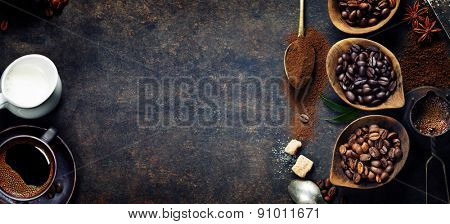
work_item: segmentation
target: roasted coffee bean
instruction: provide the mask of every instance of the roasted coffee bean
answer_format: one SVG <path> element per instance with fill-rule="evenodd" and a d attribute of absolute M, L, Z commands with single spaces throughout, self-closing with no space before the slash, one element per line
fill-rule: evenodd
<path fill-rule="evenodd" d="M 309 116 L 305 114 L 301 114 L 300 117 L 299 116 L 301 122 L 304 123 L 308 123 L 309 121 Z"/>
<path fill-rule="evenodd" d="M 336 192 L 337 190 L 335 186 L 332 186 L 328 191 L 328 196 L 332 198 L 336 195 Z"/>
<path fill-rule="evenodd" d="M 328 193 L 328 190 L 327 189 L 323 189 L 322 191 L 321 189 L 321 194 L 324 195 Z"/>
<path fill-rule="evenodd" d="M 398 134 L 395 132 L 390 132 L 387 137 L 390 141 L 391 140 L 398 138 Z"/>
<path fill-rule="evenodd" d="M 354 175 L 353 173 L 353 182 L 357 184 L 361 181 L 361 175 L 359 173 L 355 173 Z"/>
<path fill-rule="evenodd" d="M 329 178 L 326 178 L 324 182 L 325 183 L 325 187 L 328 188 L 330 188 L 332 186 L 331 182 Z"/>
<path fill-rule="evenodd" d="M 378 21 L 374 16 L 372 19 L 371 17 L 368 21 L 368 25 L 371 26 L 372 26 L 378 23 Z"/>
<path fill-rule="evenodd" d="M 381 151 L 379 152 L 383 155 L 386 155 L 388 152 L 388 148 L 386 146 L 382 146 L 379 151 Z"/>
<path fill-rule="evenodd" d="M 346 98 L 351 102 L 354 102 L 356 97 L 355 96 L 351 91 L 346 91 L 345 94 Z"/>
<path fill-rule="evenodd" d="M 389 178 L 389 174 L 387 172 L 383 172 L 380 177 L 382 182 L 384 182 L 388 180 Z"/>
<path fill-rule="evenodd" d="M 376 132 L 371 133 L 369 134 L 369 138 L 371 141 L 375 141 L 379 139 L 380 138 L 380 134 Z"/>
<path fill-rule="evenodd" d="M 358 144 L 362 145 L 362 142 L 363 144 L 365 140 L 364 137 L 358 137 L 356 141 Z"/>
<path fill-rule="evenodd" d="M 349 179 L 353 179 L 353 174 L 350 170 L 346 169 L 348 170 L 345 170 L 345 174 Z"/>
<path fill-rule="evenodd" d="M 394 146 L 399 147 L 400 147 L 401 144 L 399 139 L 393 139 L 392 141 L 394 145 Z"/>
<path fill-rule="evenodd" d="M 380 161 L 383 167 L 387 167 L 389 164 L 388 165 L 388 160 L 387 159 L 383 157 Z"/>
<path fill-rule="evenodd" d="M 375 147 L 371 147 L 370 149 L 369 147 L 369 154 L 370 154 L 372 158 L 378 158 L 380 156 L 380 152 Z"/>
<path fill-rule="evenodd" d="M 359 158 L 360 158 L 360 161 L 365 162 L 370 160 L 371 158 L 370 154 L 361 154 Z"/>
<path fill-rule="evenodd" d="M 370 171 L 367 177 L 368 177 L 369 181 L 374 181 L 375 180 L 376 174 Z"/>
<path fill-rule="evenodd" d="M 394 152 L 396 160 L 397 159 L 401 159 L 403 155 L 402 150 L 398 147 L 396 147 Z"/>
<path fill-rule="evenodd" d="M 393 166 L 390 165 L 386 167 L 385 171 L 390 174 L 391 173 L 392 173 L 394 169 Z"/>
<path fill-rule="evenodd" d="M 363 153 L 368 153 L 369 151 L 369 146 L 367 142 L 363 142 L 361 145 L 361 150 L 362 148 Z"/>
<path fill-rule="evenodd" d="M 324 181 L 323 180 L 319 180 L 315 182 L 317 183 L 316 184 L 319 188 L 320 189 L 322 190 L 324 187 Z"/>
<path fill-rule="evenodd" d="M 341 160 L 340 164 L 342 169 L 345 169 L 343 170 L 348 169 L 348 167 L 344 160 Z"/>
<path fill-rule="evenodd" d="M 347 150 L 347 148 L 343 145 L 342 144 L 339 148 L 339 152 L 341 155 L 345 155 L 345 154 Z"/>
<path fill-rule="evenodd" d="M 388 134 L 388 131 L 386 129 L 382 129 L 380 132 L 380 138 L 384 140 L 384 138 L 385 140 Z"/>
<path fill-rule="evenodd" d="M 356 169 L 359 174 L 363 174 L 364 170 L 364 164 L 362 162 L 358 162 L 357 165 Z"/>
<path fill-rule="evenodd" d="M 376 174 L 380 174 L 384 171 L 382 169 L 375 167 L 371 166 L 373 167 L 370 167 L 370 171 L 374 172 Z"/>
<path fill-rule="evenodd" d="M 391 145 L 390 142 L 386 139 L 383 140 L 383 145 L 387 147 L 388 149 Z"/>
<path fill-rule="evenodd" d="M 395 158 L 395 148 L 390 148 L 388 152 L 388 155 L 389 159 L 394 160 Z"/>
<path fill-rule="evenodd" d="M 376 160 L 372 160 L 370 164 L 371 164 L 371 166 L 378 168 L 380 168 L 382 165 L 380 161 Z"/>

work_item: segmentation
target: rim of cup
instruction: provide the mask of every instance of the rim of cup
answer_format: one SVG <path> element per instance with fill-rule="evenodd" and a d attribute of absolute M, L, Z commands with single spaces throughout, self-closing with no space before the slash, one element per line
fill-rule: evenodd
<path fill-rule="evenodd" d="M 3 96 L 7 99 L 8 103 L 9 103 L 17 107 L 24 108 L 24 109 L 33 108 L 38 106 L 45 102 L 53 93 L 56 88 L 58 80 L 57 75 L 58 77 L 58 72 L 56 66 L 50 59 L 45 56 L 37 54 L 30 54 L 18 58 L 11 63 L 4 71 L 1 78 L 1 87 Z M 28 59 L 38 59 L 39 63 L 38 65 L 42 65 L 44 64 L 50 67 L 50 70 L 44 72 L 51 72 L 51 76 L 49 76 L 53 78 L 49 81 L 50 87 L 44 98 L 37 102 L 30 105 L 21 105 L 16 102 L 9 96 L 8 97 L 8 92 L 4 92 L 5 88 L 5 82 L 6 78 L 5 77 L 9 75 L 12 68 L 17 65 Z"/>

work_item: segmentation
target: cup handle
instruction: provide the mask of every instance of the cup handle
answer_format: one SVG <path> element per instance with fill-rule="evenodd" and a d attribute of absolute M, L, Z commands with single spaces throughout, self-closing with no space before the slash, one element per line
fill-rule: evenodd
<path fill-rule="evenodd" d="M 3 109 L 6 105 L 7 101 L 3 94 L 1 92 L 0 95 L 0 109 Z"/>
<path fill-rule="evenodd" d="M 51 127 L 42 135 L 41 140 L 48 144 L 49 143 L 52 141 L 57 134 L 57 129 L 53 127 Z"/>

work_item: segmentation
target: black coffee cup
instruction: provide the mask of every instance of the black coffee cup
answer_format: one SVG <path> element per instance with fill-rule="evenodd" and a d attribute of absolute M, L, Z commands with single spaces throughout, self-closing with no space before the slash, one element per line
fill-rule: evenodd
<path fill-rule="evenodd" d="M 53 151 L 49 143 L 55 138 L 57 131 L 55 128 L 50 128 L 39 138 L 29 135 L 18 135 L 10 138 L 0 144 L 0 198 L 9 203 L 16 201 L 30 201 L 38 198 L 45 194 L 52 185 L 55 179 L 57 170 L 57 162 Z"/>

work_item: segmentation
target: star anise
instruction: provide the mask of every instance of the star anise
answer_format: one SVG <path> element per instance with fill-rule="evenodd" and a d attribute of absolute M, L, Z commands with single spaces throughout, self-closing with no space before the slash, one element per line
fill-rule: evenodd
<path fill-rule="evenodd" d="M 429 17 L 427 16 L 424 21 L 423 23 L 419 23 L 418 27 L 414 29 L 413 30 L 417 33 L 421 34 L 421 35 L 418 41 L 421 42 L 425 41 L 426 40 L 430 42 L 431 42 L 432 34 L 435 33 L 440 32 L 442 29 L 435 27 L 436 23 L 436 20 L 429 19 Z"/>
<path fill-rule="evenodd" d="M 416 0 L 413 4 L 414 5 L 407 6 L 406 10 L 406 14 L 404 14 L 404 16 L 403 20 L 406 21 L 410 21 L 408 22 L 412 24 L 413 29 L 417 28 L 419 24 L 419 21 L 423 21 L 424 20 L 424 16 L 428 11 L 428 7 L 424 7 L 420 8 L 420 4 L 419 1 Z"/>

